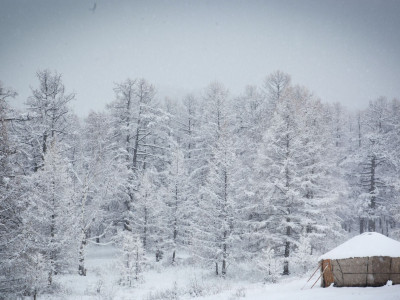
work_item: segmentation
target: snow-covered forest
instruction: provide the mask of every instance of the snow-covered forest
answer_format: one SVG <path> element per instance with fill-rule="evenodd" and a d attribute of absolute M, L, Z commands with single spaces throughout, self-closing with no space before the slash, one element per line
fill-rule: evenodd
<path fill-rule="evenodd" d="M 13 102 L 17 92 L 3 82 L 0 86 L 0 295 L 15 297 L 24 295 L 34 297 L 61 289 L 56 279 L 64 274 L 90 275 L 87 266 L 87 248 L 94 244 L 100 248 L 114 245 L 118 250 L 118 285 L 134 288 L 142 283 L 143 273 L 150 268 L 187 265 L 209 270 L 209 276 L 227 278 L 242 268 L 250 269 L 260 282 L 275 282 L 286 275 L 305 274 L 316 267 L 316 257 L 354 235 L 368 231 L 376 231 L 396 239 L 400 239 L 400 100 L 382 97 L 371 101 L 368 106 L 358 111 L 350 111 L 339 103 L 326 103 L 306 88 L 291 80 L 291 76 L 279 70 L 268 75 L 260 86 L 247 86 L 240 95 L 231 94 L 222 82 L 212 82 L 199 93 L 189 94 L 182 99 L 159 98 L 157 88 L 145 79 L 127 79 L 114 85 L 115 98 L 102 111 L 92 112 L 84 118 L 79 118 L 70 106 L 79 95 L 72 93 L 73 87 L 64 86 L 62 75 L 54 71 L 42 70 L 37 72 L 37 81 L 25 83 L 32 86 L 31 94 L 22 108 L 17 109 Z"/>

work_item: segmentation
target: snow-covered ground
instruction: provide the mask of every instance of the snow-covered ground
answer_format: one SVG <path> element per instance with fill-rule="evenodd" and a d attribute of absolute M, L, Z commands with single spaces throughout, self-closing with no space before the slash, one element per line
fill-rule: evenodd
<path fill-rule="evenodd" d="M 57 276 L 62 287 L 58 295 L 41 295 L 38 299 L 54 300 L 58 299 L 69 300 L 75 299 L 84 300 L 110 300 L 114 299 L 123 300 L 157 300 L 180 299 L 190 299 L 194 298 L 208 300 L 238 300 L 243 299 L 266 300 L 279 300 L 284 299 L 307 300 L 321 299 L 328 300 L 370 300 L 374 299 L 393 300 L 400 300 L 400 285 L 375 288 L 320 288 L 318 282 L 313 289 L 309 289 L 315 279 L 302 289 L 307 279 L 288 277 L 276 284 L 265 284 L 254 282 L 250 273 L 224 279 L 216 278 L 211 271 L 187 266 L 181 266 L 177 267 L 160 265 L 145 272 L 143 282 L 132 288 L 123 287 L 118 284 L 117 251 L 113 246 L 88 246 L 87 264 L 88 274 L 84 277 L 77 275 L 71 275 Z"/>

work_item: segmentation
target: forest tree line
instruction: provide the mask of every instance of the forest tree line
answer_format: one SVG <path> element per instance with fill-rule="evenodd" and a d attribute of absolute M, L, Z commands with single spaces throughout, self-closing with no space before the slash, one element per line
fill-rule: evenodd
<path fill-rule="evenodd" d="M 89 243 L 103 245 L 115 242 L 121 250 L 121 284 L 133 285 L 147 264 L 163 262 L 173 264 L 189 263 L 209 268 L 218 276 L 227 276 L 231 267 L 244 262 L 261 271 L 267 280 L 275 281 L 278 276 L 302 272 L 315 264 L 315 257 L 351 236 L 368 231 L 375 231 L 399 239 L 400 214 L 400 100 L 381 98 L 372 101 L 362 110 L 351 112 L 339 103 L 323 103 L 305 87 L 293 84 L 289 75 L 280 70 L 268 75 L 261 86 L 247 86 L 240 95 L 231 95 L 221 82 L 211 82 L 199 95 L 189 94 L 182 99 L 158 99 L 155 87 L 144 79 L 128 79 L 114 86 L 115 97 L 102 112 L 92 112 L 80 120 L 70 106 L 77 96 L 67 90 L 59 73 L 45 70 L 37 72 L 38 82 L 21 110 L 14 108 L 12 104 L 17 92 L 0 84 L 0 293 L 35 295 L 44 290 L 51 290 L 56 275 L 73 272 L 86 276 L 85 255 Z"/>

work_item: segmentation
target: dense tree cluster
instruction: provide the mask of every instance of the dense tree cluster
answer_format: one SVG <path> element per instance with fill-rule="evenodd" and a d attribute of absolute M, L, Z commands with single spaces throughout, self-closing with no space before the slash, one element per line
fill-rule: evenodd
<path fill-rule="evenodd" d="M 232 96 L 220 82 L 213 82 L 199 95 L 190 94 L 183 99 L 158 101 L 155 87 L 143 79 L 128 79 L 115 85 L 115 98 L 103 112 L 92 112 L 81 121 L 68 106 L 76 96 L 66 91 L 60 74 L 44 70 L 37 73 L 39 84 L 27 100 L 23 110 L 17 110 L 10 105 L 17 92 L 0 84 L 0 294 L 34 295 L 54 289 L 54 278 L 59 274 L 73 272 L 86 276 L 85 249 L 89 243 L 105 244 L 113 242 L 121 249 L 121 284 L 134 286 L 149 259 L 177 264 L 185 262 L 209 267 L 219 276 L 227 276 L 230 267 L 243 261 L 265 273 L 265 280 L 275 281 L 278 276 L 304 271 L 312 258 L 348 236 L 368 231 L 375 231 L 399 238 L 400 213 L 400 101 L 381 98 L 370 102 L 368 107 L 357 112 L 350 112 L 340 105 L 323 103 L 304 87 L 292 84 L 290 75 L 277 71 L 267 76 L 262 86 L 248 86 L 240 96 Z"/>

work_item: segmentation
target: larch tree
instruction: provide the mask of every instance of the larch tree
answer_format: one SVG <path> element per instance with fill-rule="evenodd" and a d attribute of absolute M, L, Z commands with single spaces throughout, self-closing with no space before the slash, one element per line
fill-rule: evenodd
<path fill-rule="evenodd" d="M 381 231 L 387 234 L 388 226 L 392 223 L 390 209 L 392 205 L 392 199 L 395 195 L 395 190 L 392 179 L 391 179 L 396 172 L 397 156 L 392 139 L 395 135 L 391 134 L 394 129 L 392 125 L 389 102 L 383 97 L 371 102 L 365 114 L 365 118 L 364 122 L 365 132 L 359 153 L 360 171 L 359 181 L 360 187 L 359 202 L 362 209 L 360 221 L 360 232 L 367 231 Z"/>
<path fill-rule="evenodd" d="M 302 87 L 295 87 L 295 96 L 298 100 L 297 117 L 300 146 L 297 150 L 300 154 L 298 158 L 296 175 L 302 199 L 303 199 L 302 216 L 300 220 L 301 230 L 300 240 L 304 243 L 308 243 L 310 245 L 298 245 L 305 249 L 310 246 L 310 256 L 315 252 L 320 253 L 324 252 L 337 241 L 342 234 L 340 213 L 343 209 L 339 200 L 347 197 L 347 187 L 342 176 L 334 154 L 336 141 L 331 139 L 329 122 L 325 121 L 326 116 L 324 106 L 306 89 Z"/>
<path fill-rule="evenodd" d="M 140 170 L 146 169 L 146 160 L 151 154 L 149 149 L 154 145 L 148 143 L 152 134 L 152 129 L 155 125 L 157 116 L 154 85 L 149 84 L 145 79 L 128 79 L 123 82 L 116 85 L 115 89 L 116 99 L 108 107 L 114 132 L 114 137 L 113 141 L 115 150 L 114 159 L 119 164 L 125 165 L 126 169 L 124 177 L 124 184 L 121 184 L 121 189 L 120 198 L 123 203 L 122 214 L 122 222 L 126 230 L 132 230 L 129 221 L 129 216 L 135 201 L 135 194 L 138 190 L 140 175 Z"/>
<path fill-rule="evenodd" d="M 45 155 L 51 143 L 56 140 L 60 147 L 65 137 L 70 133 L 71 119 L 71 110 L 68 105 L 75 99 L 75 94 L 71 93 L 67 94 L 65 91 L 65 87 L 62 81 L 62 75 L 56 72 L 52 72 L 48 70 L 37 71 L 37 77 L 39 81 L 39 87 L 32 90 L 32 94 L 26 102 L 27 109 L 31 120 L 26 123 L 25 132 L 26 136 L 26 144 L 29 147 L 27 153 L 31 153 L 30 161 L 32 161 L 32 168 L 34 172 L 42 167 Z"/>
<path fill-rule="evenodd" d="M 172 254 L 171 262 L 175 265 L 177 257 L 177 251 L 187 247 L 190 240 L 191 214 L 193 208 L 190 207 L 189 197 L 190 196 L 188 192 L 189 186 L 187 178 L 187 167 L 183 152 L 177 143 L 171 147 L 172 154 L 171 161 L 167 170 L 168 172 L 167 182 L 165 192 L 167 221 L 168 227 L 171 231 L 169 234 L 171 242 Z"/>
<path fill-rule="evenodd" d="M 201 232 L 199 235 L 201 243 L 200 249 L 200 255 L 214 263 L 216 275 L 226 276 L 229 264 L 234 260 L 234 249 L 236 234 L 234 221 L 236 218 L 235 193 L 235 155 L 230 138 L 231 138 L 225 130 L 221 130 L 219 138 L 212 151 L 212 157 L 210 163 L 210 171 L 205 184 L 201 190 L 202 198 L 200 203 L 199 222 Z"/>
<path fill-rule="evenodd" d="M 236 187 L 237 209 L 241 211 L 236 221 L 240 230 L 241 242 L 237 246 L 242 248 L 242 258 L 250 262 L 266 247 L 269 234 L 265 222 L 267 218 L 265 214 L 263 203 L 256 195 L 256 190 L 259 180 L 252 175 L 256 167 L 258 156 L 258 151 L 262 146 L 262 139 L 263 135 L 267 129 L 270 117 L 270 113 L 268 109 L 268 99 L 257 86 L 247 86 L 243 94 L 234 99 L 233 106 L 234 119 L 233 128 L 234 145 L 238 164 L 236 176 L 237 188 Z"/>
<path fill-rule="evenodd" d="M 22 214 L 26 207 L 26 202 L 23 196 L 23 191 L 21 184 L 23 180 L 22 173 L 18 164 L 18 148 L 19 144 L 18 137 L 13 129 L 19 118 L 19 114 L 13 110 L 9 102 L 17 95 L 13 89 L 5 87 L 0 81 L 0 293 L 7 297 L 13 298 L 21 295 L 25 290 L 25 276 L 26 270 L 25 266 L 21 260 L 21 250 L 23 223 Z"/>
<path fill-rule="evenodd" d="M 168 200 L 170 209 L 170 222 L 175 223 L 175 218 L 178 216 L 176 220 L 177 232 L 173 234 L 173 244 L 176 249 L 183 248 L 190 253 L 194 254 L 195 236 L 198 231 L 196 219 L 199 197 L 198 197 L 200 188 L 204 183 L 205 173 L 207 170 L 207 161 L 205 157 L 205 149 L 204 138 L 202 134 L 202 108 L 200 104 L 199 99 L 192 94 L 188 94 L 184 98 L 181 106 L 174 118 L 176 126 L 175 129 L 175 140 L 171 145 L 172 155 L 169 160 L 169 166 L 168 171 L 170 175 L 168 179 Z"/>
<path fill-rule="evenodd" d="M 133 205 L 133 209 L 130 215 L 130 222 L 132 225 L 132 230 L 140 237 L 144 250 L 149 253 L 149 252 L 153 251 L 155 255 L 155 260 L 158 261 L 163 257 L 163 250 L 166 246 L 165 244 L 169 242 L 168 237 L 168 230 L 165 226 L 168 224 L 166 210 L 166 204 L 161 197 L 165 194 L 160 187 L 159 178 L 158 174 L 154 168 L 148 167 L 143 174 L 136 195 L 136 200 Z"/>
<path fill-rule="evenodd" d="M 74 238 L 78 234 L 75 215 L 76 206 L 73 192 L 72 177 L 68 169 L 68 162 L 60 155 L 60 151 L 55 141 L 49 146 L 44 157 L 44 165 L 40 170 L 32 174 L 26 181 L 26 195 L 28 206 L 23 215 L 24 225 L 24 238 L 26 242 L 26 252 L 35 253 L 40 253 L 49 264 L 47 269 L 48 279 L 48 283 L 51 287 L 56 274 L 69 272 L 71 267 L 77 256 L 78 241 Z"/>
<path fill-rule="evenodd" d="M 303 205 L 298 178 L 297 179 L 298 166 L 298 162 L 302 147 L 299 132 L 297 116 L 297 110 L 299 107 L 291 89 L 287 89 L 285 93 L 278 101 L 274 115 L 271 121 L 271 125 L 266 132 L 263 142 L 263 146 L 260 150 L 256 176 L 260 185 L 258 189 L 258 196 L 261 201 L 265 201 L 264 205 L 268 219 L 266 222 L 272 234 L 270 238 L 272 243 L 277 249 L 276 253 L 283 256 L 285 258 L 284 262 L 283 275 L 289 275 L 289 261 L 292 249 L 296 243 L 297 237 L 301 229 L 300 222 Z"/>
<path fill-rule="evenodd" d="M 198 226 L 196 235 L 197 239 L 197 254 L 207 262 L 214 262 L 216 275 L 226 276 L 227 272 L 229 259 L 232 259 L 234 232 L 235 206 L 235 183 L 234 179 L 235 167 L 234 161 L 235 157 L 235 152 L 233 146 L 231 132 L 231 121 L 230 104 L 227 97 L 228 92 L 221 84 L 214 82 L 207 87 L 205 94 L 205 109 L 204 113 L 205 123 L 203 128 L 204 132 L 204 137 L 208 144 L 206 155 L 208 156 L 208 163 L 205 170 L 204 184 L 201 186 L 198 204 L 199 209 L 197 222 Z"/>
<path fill-rule="evenodd" d="M 266 106 L 266 110 L 270 118 L 273 114 L 279 101 L 286 91 L 291 85 L 291 76 L 283 71 L 278 70 L 268 75 L 264 81 L 264 90 L 265 96 L 267 100 Z"/>
<path fill-rule="evenodd" d="M 131 287 L 135 286 L 142 281 L 146 263 L 145 256 L 145 251 L 141 239 L 131 231 L 123 231 L 121 234 L 121 240 L 120 244 L 121 248 L 120 264 L 121 276 L 121 284 Z"/>
<path fill-rule="evenodd" d="M 85 121 L 85 125 L 81 132 L 79 144 L 80 152 L 76 155 L 76 162 L 68 167 L 73 174 L 74 184 L 74 196 L 76 200 L 77 209 L 76 213 L 77 215 L 80 237 L 78 271 L 79 275 L 86 276 L 85 257 L 85 249 L 88 243 L 94 240 L 100 243 L 100 237 L 104 236 L 111 223 L 110 216 L 105 217 L 105 210 L 110 203 L 110 199 L 115 192 L 116 180 L 118 180 L 118 168 L 114 167 L 113 161 L 111 157 L 113 144 L 111 143 L 109 121 L 106 115 L 92 112 Z"/>

